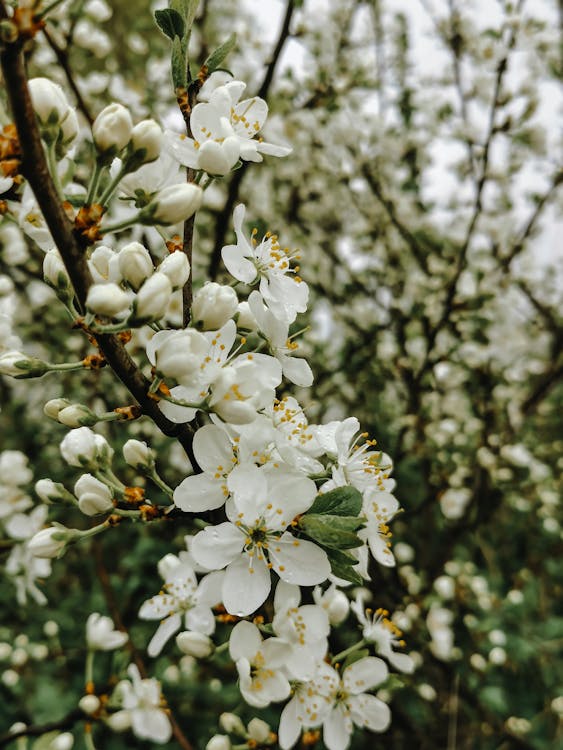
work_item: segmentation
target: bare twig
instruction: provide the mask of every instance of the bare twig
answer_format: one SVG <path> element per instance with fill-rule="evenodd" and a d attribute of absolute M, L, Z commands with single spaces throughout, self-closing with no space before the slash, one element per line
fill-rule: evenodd
<path fill-rule="evenodd" d="M 52 33 L 44 26 L 43 31 L 44 36 L 55 55 L 61 67 L 64 71 L 70 87 L 75 95 L 78 108 L 82 113 L 90 126 L 94 123 L 94 119 L 79 89 L 69 64 L 69 50 L 68 46 L 65 48 L 61 47 L 55 39 Z"/>
<path fill-rule="evenodd" d="M 79 708 L 75 708 L 62 719 L 45 723 L 40 725 L 31 725 L 14 732 L 10 732 L 0 735 L 0 748 L 4 747 L 21 737 L 37 737 L 53 731 L 59 731 L 70 729 L 79 721 L 84 719 L 85 715 Z"/>

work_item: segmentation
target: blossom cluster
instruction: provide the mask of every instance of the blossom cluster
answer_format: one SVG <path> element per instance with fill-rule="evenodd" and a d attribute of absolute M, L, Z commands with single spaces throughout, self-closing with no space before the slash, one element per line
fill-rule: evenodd
<path fill-rule="evenodd" d="M 287 391 L 293 385 L 303 389 L 313 384 L 313 374 L 300 346 L 296 317 L 307 310 L 309 287 L 300 275 L 299 253 L 283 246 L 277 234 L 246 229 L 246 206 L 236 205 L 233 217 L 236 242 L 222 247 L 222 259 L 229 277 L 224 283 L 206 282 L 197 289 L 180 326 L 174 312 L 183 288 L 191 282 L 192 268 L 180 239 L 163 235 L 163 229 L 190 220 L 205 201 L 205 190 L 215 178 L 228 174 L 242 160 L 259 163 L 265 155 L 282 157 L 292 149 L 267 143 L 259 136 L 269 110 L 261 98 L 240 99 L 246 85 L 239 80 L 222 83 L 212 74 L 191 114 L 191 138 L 165 131 L 152 119 L 134 124 L 128 108 L 113 102 L 97 115 L 90 134 L 96 157 L 88 187 L 72 182 L 63 166 L 79 133 L 78 119 L 61 88 L 44 77 L 30 80 L 31 99 L 59 197 L 74 196 L 74 229 L 88 246 L 86 265 L 90 278 L 81 316 L 66 257 L 54 243 L 28 186 L 9 206 L 23 231 L 44 249 L 43 276 L 75 321 L 91 337 L 119 333 L 127 344 L 138 368 L 150 377 L 149 395 L 169 423 L 192 426 L 193 469 L 173 489 L 156 473 L 156 455 L 146 443 L 131 438 L 123 448 L 124 461 L 155 485 L 159 492 L 150 498 L 143 487 L 128 487 L 114 471 L 114 450 L 103 435 L 91 429 L 96 423 L 139 416 L 123 409 L 101 414 L 60 397 L 45 404 L 45 414 L 71 429 L 59 446 L 64 461 L 82 472 L 71 491 L 51 479 L 39 479 L 34 488 L 44 504 L 63 503 L 98 523 L 84 530 L 56 523 L 45 527 L 46 504 L 26 514 L 33 502 L 18 488 L 30 481 L 29 471 L 19 458 L 1 454 L 11 465 L 0 507 L 3 529 L 15 542 L 8 565 L 22 602 L 29 592 L 39 604 L 45 600 L 35 581 L 49 575 L 52 559 L 62 557 L 70 545 L 114 528 L 125 518 L 146 522 L 166 518 L 189 530 L 185 549 L 167 552 L 157 567 L 163 582 L 155 596 L 139 604 L 139 619 L 160 621 L 147 647 L 148 657 L 158 657 L 173 636 L 180 653 L 211 662 L 225 652 L 236 669 L 241 697 L 253 709 L 283 703 L 278 731 L 281 748 L 293 748 L 304 731 L 322 728 L 327 748 L 343 750 L 350 744 L 354 725 L 383 733 L 392 719 L 388 705 L 372 691 L 386 683 L 390 666 L 408 674 L 414 667 L 398 628 L 385 610 L 367 611 L 359 594 L 352 606 L 362 637 L 343 654 L 332 653 L 331 633 L 350 613 L 349 587 L 370 580 L 369 565 L 395 566 L 389 525 L 400 509 L 393 492 L 392 462 L 361 429 L 355 417 L 319 424 L 309 423 L 303 404 Z M 165 743 L 173 731 L 157 679 L 142 676 L 134 664 L 109 698 L 96 694 L 91 672 L 95 652 L 124 647 L 128 638 L 108 618 L 93 612 L 87 622 L 86 692 L 78 705 L 85 714 L 119 732 L 131 728 L 138 738 Z M 12 348 L 0 353 L 0 373 L 20 378 L 91 366 L 93 360 L 53 365 Z M 136 232 L 139 226 L 160 231 L 167 254 L 155 259 L 152 245 Z M 218 622 L 232 625 L 226 641 L 217 644 Z M 179 167 L 188 167 L 194 181 L 186 182 Z M 248 732 L 260 732 L 256 722 Z"/>

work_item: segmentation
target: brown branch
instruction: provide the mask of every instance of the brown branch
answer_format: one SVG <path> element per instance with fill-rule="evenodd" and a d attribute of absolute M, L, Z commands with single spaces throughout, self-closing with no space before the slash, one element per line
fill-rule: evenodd
<path fill-rule="evenodd" d="M 75 723 L 86 718 L 83 712 L 79 708 L 75 708 L 63 718 L 59 720 L 50 722 L 40 725 L 31 725 L 15 732 L 10 732 L 0 735 L 0 748 L 4 747 L 21 737 L 37 737 L 52 731 L 70 729 Z"/>
<path fill-rule="evenodd" d="M 256 95 L 263 99 L 267 98 L 273 79 L 274 73 L 284 45 L 289 35 L 289 29 L 295 8 L 295 4 L 294 0 L 288 0 L 284 17 L 276 45 L 273 51 L 262 83 Z"/>
<path fill-rule="evenodd" d="M 563 182 L 563 168 L 555 173 L 553 177 L 550 185 L 546 191 L 539 199 L 535 207 L 518 238 L 506 256 L 502 257 L 500 260 L 501 267 L 504 272 L 508 271 L 512 262 L 515 258 L 524 248 L 527 240 L 531 234 L 544 209 L 555 193 L 557 189 Z"/>
<path fill-rule="evenodd" d="M 21 162 L 21 171 L 31 187 L 73 285 L 80 310 L 84 310 L 86 297 L 92 282 L 91 274 L 86 260 L 85 247 L 73 227 L 60 202 L 48 168 L 27 82 L 20 39 L 5 45 L 0 54 L 0 61 L 22 153 Z M 157 403 L 148 396 L 150 383 L 131 358 L 118 337 L 99 333 L 95 338 L 100 349 L 111 368 L 138 402 L 144 414 L 150 417 L 165 435 L 177 438 L 184 448 L 196 471 L 197 465 L 192 449 L 193 433 L 186 425 L 178 425 L 168 420 L 159 409 Z M 0 0 L 0 20 L 9 18 L 4 1 Z"/>
<path fill-rule="evenodd" d="M 385 210 L 389 219 L 404 241 L 407 244 L 419 266 L 428 274 L 428 268 L 424 248 L 410 231 L 406 227 L 399 218 L 392 202 L 383 194 L 380 183 L 376 179 L 369 168 L 365 163 L 362 167 L 362 173 L 374 195 Z"/>
<path fill-rule="evenodd" d="M 234 173 L 229 184 L 227 199 L 222 209 L 216 216 L 214 244 L 208 267 L 208 275 L 211 280 L 215 280 L 218 274 L 221 257 L 221 251 L 225 243 L 226 235 L 230 225 L 230 220 L 234 207 L 238 200 L 241 186 L 247 167 L 246 163 Z M 284 45 L 289 35 L 289 29 L 295 8 L 295 0 L 288 0 L 285 14 L 277 41 L 271 57 L 263 80 L 258 90 L 257 96 L 267 100 L 276 67 Z"/>

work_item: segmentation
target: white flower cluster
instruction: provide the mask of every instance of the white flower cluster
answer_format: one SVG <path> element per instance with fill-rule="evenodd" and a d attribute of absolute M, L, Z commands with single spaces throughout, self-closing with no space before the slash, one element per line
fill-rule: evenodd
<path fill-rule="evenodd" d="M 32 481 L 32 473 L 28 466 L 28 458 L 19 451 L 6 450 L 0 453 L 0 527 L 12 545 L 4 570 L 15 586 L 18 603 L 24 605 L 29 594 L 37 604 L 43 605 L 48 601 L 37 585 L 38 580 L 46 578 L 51 572 L 50 560 L 37 557 L 31 545 L 31 540 L 45 523 L 48 513 L 46 505 L 33 508 L 33 501 L 24 488 Z"/>
<path fill-rule="evenodd" d="M 355 418 L 310 425 L 297 398 L 283 394 L 284 382 L 309 388 L 314 376 L 297 343 L 296 317 L 307 310 L 309 288 L 299 275 L 299 255 L 282 246 L 277 234 L 245 231 L 245 205 L 234 208 L 235 243 L 222 248 L 223 263 L 232 277 L 231 284 L 206 283 L 194 293 L 188 327 L 170 328 L 170 298 L 190 280 L 191 266 L 179 243 L 167 242 L 170 254 L 156 264 L 149 248 L 137 241 L 98 244 L 100 226 L 108 236 L 135 225 L 172 225 L 189 219 L 201 205 L 204 190 L 214 178 L 229 173 L 240 160 L 262 162 L 262 155 L 285 156 L 291 149 L 264 142 L 259 135 L 269 110 L 259 97 L 239 101 L 245 86 L 240 80 L 218 86 L 212 77 L 191 113 L 192 138 L 166 133 L 151 119 L 134 124 L 127 108 L 111 103 L 97 116 L 91 131 L 98 158 L 77 228 L 92 233 L 88 264 L 93 281 L 87 296 L 84 325 L 101 334 L 143 328 L 142 342 L 153 380 L 150 391 L 166 418 L 179 424 L 201 420 L 193 438 L 194 470 L 172 491 L 156 474 L 154 454 L 146 444 L 129 440 L 123 451 L 126 462 L 164 489 L 172 505 L 158 506 L 145 497 L 144 487 L 127 488 L 111 470 L 112 447 L 88 426 L 103 418 L 85 406 L 56 398 L 47 403 L 44 413 L 73 428 L 60 445 L 65 462 L 84 471 L 71 491 L 49 479 L 39 480 L 35 490 L 46 503 L 64 502 L 88 516 L 102 516 L 101 523 L 83 531 L 56 524 L 43 529 L 44 512 L 24 538 L 35 562 L 63 556 L 68 545 L 106 530 L 127 515 L 145 521 L 183 513 L 201 516 L 185 550 L 167 554 L 158 564 L 163 586 L 139 608 L 139 619 L 160 622 L 148 646 L 148 656 L 157 657 L 174 635 L 179 650 L 190 658 L 210 659 L 227 650 L 237 670 L 241 695 L 250 706 L 260 708 L 283 701 L 278 739 L 283 750 L 295 746 L 303 730 L 321 727 L 329 750 L 345 750 L 355 725 L 383 732 L 391 721 L 388 705 L 370 692 L 387 680 L 388 664 L 404 672 L 413 671 L 412 659 L 395 651 L 404 645 L 400 632 L 383 610 L 365 611 L 360 597 L 353 605 L 363 636 L 345 655 L 367 645 L 376 654 L 343 661 L 331 651 L 331 629 L 346 619 L 351 605 L 344 588 L 368 580 L 369 555 L 382 566 L 394 566 L 389 524 L 398 511 L 390 458 L 375 448 Z M 84 713 L 101 717 L 116 731 L 131 728 L 138 738 L 167 743 L 172 729 L 156 679 L 142 679 L 136 666 L 129 666 L 129 679 L 119 683 L 107 707 L 96 697 L 90 679 L 80 705 Z M 42 78 L 32 82 L 33 101 L 46 143 L 61 151 L 76 136 L 68 130 L 76 118 L 58 87 Z M 87 623 L 88 670 L 95 651 L 124 647 L 128 636 L 115 630 L 110 619 L 93 613 Z M 58 249 L 46 246 L 43 277 L 73 313 L 73 288 Z M 217 620 L 235 624 L 226 643 L 215 643 Z M 263 735 L 270 743 L 270 730 L 255 720 L 240 736 Z M 128 214 L 111 203 L 118 189 L 137 211 Z M 21 354 L 15 352 L 3 371 L 19 376 Z M 185 183 L 176 162 L 194 170 L 196 183 Z M 10 496 L 8 529 L 17 524 L 17 501 Z M 313 604 L 302 604 L 301 587 L 311 587 Z M 89 221 L 98 214 L 101 222 L 93 231 Z M 25 585 L 38 598 L 32 580 Z"/>

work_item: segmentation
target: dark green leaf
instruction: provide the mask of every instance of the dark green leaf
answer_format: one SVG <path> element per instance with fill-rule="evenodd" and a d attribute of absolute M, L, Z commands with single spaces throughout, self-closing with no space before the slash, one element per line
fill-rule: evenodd
<path fill-rule="evenodd" d="M 331 548 L 339 548 L 344 549 L 357 547 L 362 544 L 356 532 L 363 524 L 363 520 L 357 518 L 336 516 L 332 515 L 310 515 L 308 514 L 301 517 L 299 524 L 299 528 L 309 537 L 324 546 Z"/>
<path fill-rule="evenodd" d="M 173 42 L 171 62 L 171 66 L 174 89 L 185 88 L 187 83 L 187 79 L 186 60 L 181 41 L 179 37 L 175 37 Z"/>
<path fill-rule="evenodd" d="M 165 35 L 173 41 L 174 41 L 175 37 L 183 38 L 185 31 L 185 24 L 183 19 L 179 12 L 171 8 L 155 11 L 155 20 L 158 26 Z"/>
<path fill-rule="evenodd" d="M 318 495 L 308 513 L 319 514 L 331 514 L 341 516 L 356 516 L 360 513 L 362 506 L 362 495 L 356 488 L 347 486 L 336 488 L 326 493 Z"/>
<path fill-rule="evenodd" d="M 336 576 L 351 583 L 358 585 L 363 585 L 364 581 L 362 577 L 352 565 L 341 564 L 338 560 L 334 559 L 329 552 L 329 557 L 332 573 Z"/>

